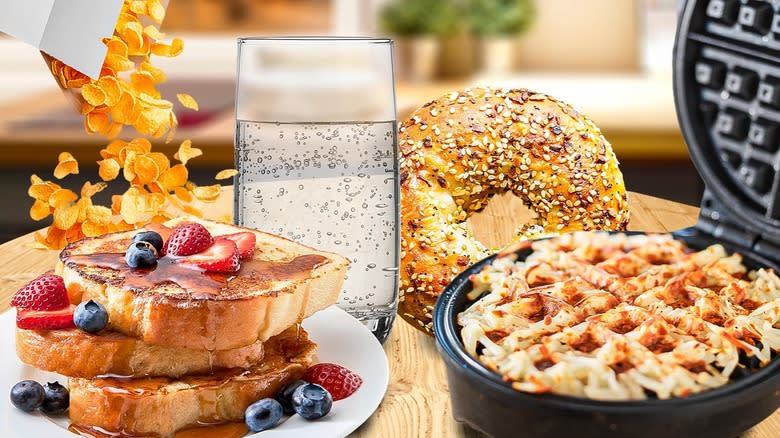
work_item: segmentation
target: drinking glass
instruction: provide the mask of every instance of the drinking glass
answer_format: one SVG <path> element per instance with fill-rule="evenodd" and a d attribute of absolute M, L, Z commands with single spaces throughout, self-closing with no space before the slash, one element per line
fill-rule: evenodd
<path fill-rule="evenodd" d="M 399 204 L 395 99 L 392 60 L 392 41 L 387 39 L 332 37 L 278 37 L 274 38 L 242 38 L 238 40 L 238 71 L 236 101 L 235 163 L 238 174 L 235 178 L 234 218 L 237 224 L 266 231 L 324 250 L 341 254 L 351 261 L 338 305 L 368 326 L 382 342 L 387 337 L 395 317 L 398 293 L 399 237 Z"/>

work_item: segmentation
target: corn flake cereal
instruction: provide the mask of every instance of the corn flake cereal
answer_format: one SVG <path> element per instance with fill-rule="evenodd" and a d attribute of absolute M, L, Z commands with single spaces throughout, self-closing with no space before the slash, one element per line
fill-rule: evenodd
<path fill-rule="evenodd" d="M 165 15 L 165 9 L 159 1 L 153 0 L 125 1 L 117 22 L 114 34 L 103 41 L 108 50 L 99 80 L 93 80 L 50 56 L 44 55 L 52 73 L 61 87 L 74 93 L 80 103 L 79 112 L 88 117 L 85 126 L 87 133 L 114 137 L 120 134 L 123 126 L 132 126 L 141 134 L 158 138 L 175 128 L 176 122 L 172 103 L 161 98 L 156 86 L 165 81 L 165 74 L 153 66 L 150 56 L 176 57 L 183 51 L 183 41 L 175 37 L 169 44 L 162 41 L 165 36 L 158 27 Z M 189 109 L 194 105 L 182 104 Z M 146 111 L 150 106 L 154 110 Z"/>
<path fill-rule="evenodd" d="M 177 98 L 184 107 L 195 111 L 199 111 L 199 106 L 197 102 L 191 95 L 184 93 L 177 94 Z"/>
<path fill-rule="evenodd" d="M 216 201 L 222 191 L 221 185 L 197 186 L 189 181 L 188 161 L 203 155 L 202 149 L 193 147 L 190 139 L 182 142 L 173 158 L 181 163 L 173 165 L 165 154 L 154 150 L 148 138 L 137 138 L 130 141 L 115 139 L 127 125 L 143 135 L 158 139 L 167 133 L 167 143 L 173 138 L 178 122 L 173 110 L 173 102 L 163 98 L 157 87 L 167 79 L 165 73 L 153 65 L 151 56 L 177 57 L 183 50 L 183 40 L 175 38 L 168 43 L 162 41 L 165 36 L 158 28 L 165 15 L 165 9 L 159 0 L 125 0 L 113 35 L 103 41 L 107 48 L 107 55 L 99 78 L 94 80 L 44 53 L 44 58 L 61 88 L 70 92 L 77 111 L 84 117 L 85 130 L 90 134 L 99 134 L 112 139 L 100 152 L 101 160 L 97 161 L 99 182 L 85 182 L 78 194 L 51 181 L 46 181 L 36 175 L 31 176 L 28 194 L 33 200 L 29 216 L 36 221 L 52 217 L 52 223 L 46 230 L 34 234 L 34 247 L 60 249 L 70 242 L 89 236 L 134 229 L 152 221 L 162 222 L 182 214 L 203 215 L 203 211 L 192 203 Z M 91 198 L 108 187 L 107 182 L 115 180 L 121 175 L 129 186 L 121 195 L 112 195 L 110 207 L 94 205 Z M 78 162 L 69 152 L 59 154 L 53 177 L 60 179 L 79 172 Z M 176 98 L 187 109 L 198 110 L 198 103 L 190 94 L 180 93 Z M 227 179 L 236 174 L 234 169 L 226 169 L 217 174 L 216 179 Z"/>
<path fill-rule="evenodd" d="M 63 152 L 59 154 L 58 160 L 58 164 L 53 172 L 56 179 L 62 179 L 68 175 L 73 174 L 78 174 L 79 172 L 78 164 L 73 155 L 68 152 Z"/>
<path fill-rule="evenodd" d="M 185 140 L 180 146 L 178 152 L 174 156 L 175 159 L 180 161 L 185 166 L 190 159 L 198 157 L 202 155 L 202 150 L 198 148 L 193 148 L 190 140 Z"/>
<path fill-rule="evenodd" d="M 218 180 L 223 180 L 231 178 L 239 173 L 234 169 L 224 169 L 216 174 L 215 179 Z"/>

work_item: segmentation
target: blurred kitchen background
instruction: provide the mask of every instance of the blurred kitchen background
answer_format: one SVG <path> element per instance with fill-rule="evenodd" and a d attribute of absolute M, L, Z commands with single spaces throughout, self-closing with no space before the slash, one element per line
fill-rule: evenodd
<path fill-rule="evenodd" d="M 400 121 L 420 105 L 448 91 L 478 84 L 524 87 L 555 95 L 591 117 L 613 144 L 630 190 L 697 205 L 703 186 L 689 158 L 677 124 L 672 93 L 672 52 L 678 0 L 171 0 L 162 31 L 185 39 L 185 52 L 177 58 L 154 61 L 169 74 L 162 94 L 173 100 L 177 91 L 190 92 L 200 103 L 200 113 L 181 113 L 177 141 L 159 147 L 170 154 L 182 139 L 190 138 L 205 154 L 189 163 L 194 182 L 212 185 L 215 171 L 233 166 L 233 114 L 236 37 L 271 35 L 351 35 L 392 36 L 395 40 L 398 117 Z M 32 201 L 26 194 L 31 172 L 50 179 L 60 151 L 70 151 L 80 162 L 81 174 L 64 179 L 63 185 L 78 188 L 84 180 L 97 180 L 98 151 L 106 142 L 102 137 L 86 135 L 81 117 L 74 113 L 57 87 L 39 53 L 23 44 L 0 34 L 0 183 L 3 206 L 0 216 L 0 242 L 46 225 L 32 221 L 27 214 Z M 119 180 L 108 186 L 116 192 L 127 189 Z"/>

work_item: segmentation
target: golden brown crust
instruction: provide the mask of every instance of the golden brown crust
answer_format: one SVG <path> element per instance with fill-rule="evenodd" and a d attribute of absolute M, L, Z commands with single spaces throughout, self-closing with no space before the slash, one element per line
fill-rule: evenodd
<path fill-rule="evenodd" d="M 71 422 L 77 425 L 98 427 L 106 431 L 119 432 L 130 435 L 172 437 L 176 431 L 199 424 L 214 424 L 233 421 L 242 421 L 244 412 L 248 405 L 260 399 L 273 396 L 284 387 L 295 380 L 300 379 L 311 364 L 316 347 L 302 328 L 292 327 L 267 342 L 265 359 L 248 370 L 239 369 L 211 375 L 184 377 L 178 380 L 163 378 L 119 379 L 110 378 L 100 379 L 69 378 L 70 400 L 69 414 Z"/>
<path fill-rule="evenodd" d="M 494 194 L 511 191 L 536 213 L 539 218 L 518 228 L 517 239 L 578 230 L 625 230 L 629 217 L 626 191 L 617 160 L 609 143 L 593 123 L 568 105 L 546 95 L 522 89 L 474 88 L 448 94 L 423 106 L 401 125 L 399 138 L 401 185 L 401 295 L 398 313 L 417 328 L 432 334 L 431 316 L 436 299 L 447 284 L 468 265 L 488 255 L 492 251 L 476 240 L 464 225 L 468 216 L 484 208 Z"/>
<path fill-rule="evenodd" d="M 189 374 L 202 374 L 226 368 L 248 368 L 262 360 L 264 352 L 263 343 L 259 342 L 237 349 L 212 351 L 183 348 L 155 346 L 115 332 L 92 334 L 76 329 L 62 330 L 28 330 L 16 329 L 16 352 L 21 361 L 36 368 L 72 377 L 90 378 L 102 375 L 132 376 L 137 377 L 156 376 L 177 377 Z"/>
<path fill-rule="evenodd" d="M 144 290 L 129 290 L 123 287 L 117 271 L 106 268 L 77 265 L 67 261 L 69 254 L 91 254 L 98 248 L 126 247 L 127 235 L 103 235 L 103 239 L 115 239 L 124 243 L 109 247 L 98 239 L 85 239 L 70 245 L 64 251 L 57 271 L 64 279 L 71 301 L 75 303 L 92 299 L 102 304 L 108 311 L 110 329 L 154 345 L 212 350 L 225 350 L 238 348 L 266 340 L 306 317 L 335 303 L 341 290 L 348 263 L 342 256 L 323 252 L 266 233 L 256 232 L 257 238 L 256 257 L 273 260 L 308 254 L 325 255 L 330 261 L 312 270 L 308 279 L 265 282 L 248 282 L 238 278 L 232 282 L 240 285 L 235 292 L 218 299 L 203 299 L 182 293 L 181 288 L 171 283 Z M 166 224 L 172 227 L 179 222 L 190 221 L 202 223 L 213 235 L 223 235 L 245 230 L 234 226 L 193 218 L 182 218 Z"/>
<path fill-rule="evenodd" d="M 214 236 L 218 236 L 240 232 L 253 232 L 256 236 L 255 259 L 286 261 L 301 255 L 317 254 L 326 258 L 317 268 L 333 268 L 348 263 L 344 257 L 333 253 L 324 252 L 279 236 L 248 228 L 191 217 L 180 217 L 161 224 L 152 223 L 140 229 L 83 238 L 66 246 L 59 254 L 59 261 L 63 268 L 69 268 L 78 271 L 79 275 L 88 280 L 113 285 L 122 285 L 125 273 L 102 266 L 94 265 L 87 266 L 78 258 L 95 254 L 124 254 L 134 235 L 143 230 L 157 231 L 166 239 L 176 225 L 193 222 L 201 224 Z M 200 293 L 189 290 L 171 281 L 150 286 L 134 287 L 133 292 L 138 295 L 160 295 L 173 300 L 198 301 L 242 300 L 249 296 L 272 293 L 274 285 L 286 283 L 284 279 L 262 279 L 238 276 L 211 293 Z M 306 280 L 298 279 L 287 283 Z M 242 260 L 242 265 L 248 262 Z M 324 269 L 314 269 L 319 272 Z"/>

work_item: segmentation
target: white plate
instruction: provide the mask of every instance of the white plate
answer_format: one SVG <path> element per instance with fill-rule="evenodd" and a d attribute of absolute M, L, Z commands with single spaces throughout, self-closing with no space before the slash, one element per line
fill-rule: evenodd
<path fill-rule="evenodd" d="M 330 415 L 315 421 L 307 421 L 296 415 L 283 420 L 276 428 L 252 435 L 265 438 L 289 438 L 305 436 L 330 437 L 342 437 L 348 435 L 369 418 L 379 405 L 387 388 L 389 375 L 386 355 L 378 341 L 366 327 L 338 307 L 332 306 L 303 321 L 303 326 L 318 345 L 316 361 L 338 363 L 362 376 L 363 383 L 356 393 L 345 399 L 335 402 Z M 12 309 L 0 315 L 0 422 L 0 438 L 64 437 L 71 438 L 75 436 L 66 430 L 69 423 L 66 415 L 52 419 L 40 413 L 28 414 L 17 409 L 10 403 L 9 396 L 11 387 L 20 380 L 33 379 L 43 383 L 56 380 L 66 384 L 66 378 L 56 374 L 43 372 L 23 364 L 16 358 L 14 336 L 16 312 Z"/>

